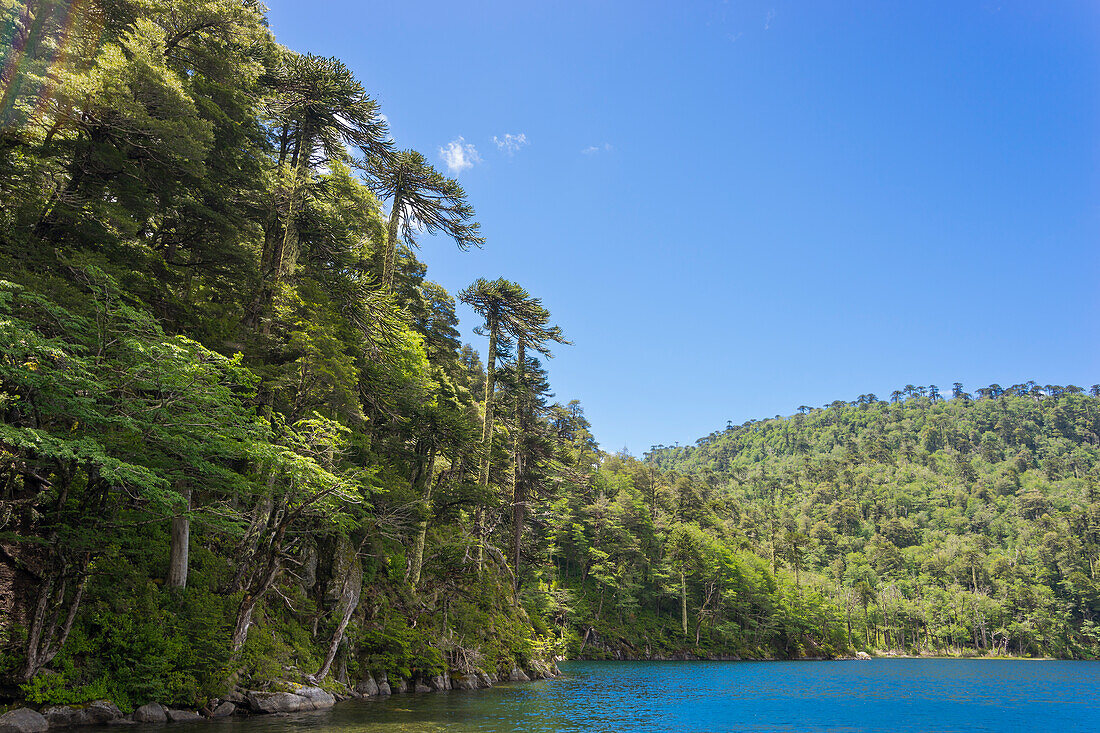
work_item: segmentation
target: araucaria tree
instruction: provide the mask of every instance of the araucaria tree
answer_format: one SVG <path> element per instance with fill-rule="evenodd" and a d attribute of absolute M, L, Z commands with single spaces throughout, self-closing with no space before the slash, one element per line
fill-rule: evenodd
<path fill-rule="evenodd" d="M 309 190 L 314 169 L 349 160 L 348 148 L 360 152 L 368 165 L 385 165 L 394 158 L 388 130 L 377 105 L 343 63 L 336 59 L 287 52 L 275 75 L 274 92 L 266 110 L 271 117 L 272 133 L 278 144 L 277 173 L 282 183 L 267 216 L 261 262 L 261 292 L 253 314 L 254 319 L 269 319 L 272 302 L 279 285 L 295 264 L 296 218 L 300 211 L 304 191 Z M 278 203 L 284 205 L 283 217 L 278 216 Z"/>
<path fill-rule="evenodd" d="M 496 360 L 501 351 L 517 344 L 517 362 L 521 374 L 525 346 L 530 346 L 541 353 L 549 354 L 546 342 L 566 343 L 558 327 L 549 325 L 549 312 L 520 285 L 502 278 L 490 282 L 480 278 L 460 293 L 460 299 L 481 315 L 486 322 L 478 332 L 489 337 L 489 343 L 486 361 L 486 377 L 484 397 L 484 416 L 479 477 L 479 486 L 486 491 L 489 483 L 495 412 Z M 480 510 L 477 523 L 479 568 L 483 562 L 484 544 L 484 513 Z"/>
<path fill-rule="evenodd" d="M 420 228 L 430 234 L 442 233 L 450 237 L 464 250 L 484 243 L 479 223 L 472 221 L 474 211 L 467 201 L 465 191 L 455 179 L 446 177 L 434 169 L 418 151 L 406 150 L 398 152 L 391 160 L 378 160 L 370 163 L 368 170 L 374 182 L 375 191 L 384 199 L 391 200 L 382 266 L 382 285 L 385 290 L 392 290 L 398 240 L 416 246 L 416 233 Z"/>

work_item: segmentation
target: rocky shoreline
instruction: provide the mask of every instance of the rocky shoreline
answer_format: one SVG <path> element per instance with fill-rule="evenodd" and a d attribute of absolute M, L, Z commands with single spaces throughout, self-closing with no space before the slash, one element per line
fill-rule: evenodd
<path fill-rule="evenodd" d="M 0 733 L 43 733 L 50 730 L 94 726 L 125 726 L 146 723 L 184 723 L 251 715 L 284 716 L 292 713 L 328 709 L 341 700 L 384 697 L 388 695 L 484 689 L 499 683 L 526 682 L 557 677 L 562 674 L 554 662 L 534 661 L 526 668 L 516 667 L 505 673 L 490 674 L 482 670 L 449 670 L 437 676 L 407 679 L 368 674 L 347 692 L 330 692 L 314 684 L 304 685 L 286 682 L 284 690 L 237 690 L 199 710 L 177 709 L 153 702 L 140 706 L 129 716 L 110 700 L 98 700 L 82 705 L 47 706 L 39 710 L 21 707 L 0 715 Z"/>

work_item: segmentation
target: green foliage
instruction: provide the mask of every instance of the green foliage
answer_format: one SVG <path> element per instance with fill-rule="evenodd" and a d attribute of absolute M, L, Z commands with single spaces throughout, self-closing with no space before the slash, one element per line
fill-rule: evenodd
<path fill-rule="evenodd" d="M 454 297 L 430 280 L 412 248 L 418 228 L 449 235 L 463 248 L 484 244 L 465 192 L 413 151 L 395 152 L 378 105 L 340 60 L 290 51 L 275 43 L 259 5 L 248 0 L 7 2 L 13 22 L 0 42 L 22 54 L 6 71 L 0 114 L 0 561 L 14 581 L 0 592 L 0 675 L 38 705 L 110 697 L 126 709 L 152 700 L 196 707 L 237 685 L 272 689 L 317 677 L 339 689 L 366 672 L 422 678 L 448 670 L 503 672 L 564 652 L 589 656 L 657 655 L 832 656 L 858 646 L 1096 657 L 1100 542 L 1100 400 L 1071 387 L 992 387 L 946 401 L 912 386 L 888 405 L 872 397 L 714 433 L 692 448 L 656 448 L 644 461 L 600 451 L 579 403 L 553 404 L 543 360 L 565 339 L 540 301 L 515 282 L 479 279 L 459 296 L 486 318 L 487 359 L 460 342 Z"/>
<path fill-rule="evenodd" d="M 420 629 L 409 628 L 402 617 L 387 619 L 386 625 L 363 630 L 357 641 L 361 668 L 388 675 L 392 679 L 417 677 L 423 679 L 442 673 L 445 669 L 443 656 L 436 646 L 436 640 L 428 636 Z"/>
<path fill-rule="evenodd" d="M 1100 474 L 1100 400 L 1077 387 L 1027 384 L 979 389 L 980 400 L 961 393 L 946 401 L 935 390 L 912 387 L 896 392 L 889 404 L 866 394 L 852 403 L 839 402 L 787 418 L 751 422 L 709 435 L 692 447 L 658 447 L 646 456 L 653 465 L 699 476 L 715 496 L 736 510 L 737 532 L 795 572 L 800 570 L 842 607 L 856 644 L 941 653 L 1003 653 L 1095 657 L 1099 652 L 1088 621 L 1098 612 L 1095 558 L 1099 555 L 1097 478 Z"/>
<path fill-rule="evenodd" d="M 97 561 L 110 566 L 97 575 L 89 594 L 94 598 L 49 673 L 41 673 L 23 687 L 28 699 L 41 704 L 76 704 L 109 697 L 127 711 L 152 699 L 172 704 L 197 706 L 224 693 L 231 664 L 227 645 L 231 607 L 223 597 L 196 586 L 175 593 L 159 587 L 148 579 L 147 568 L 130 565 L 120 547 Z"/>

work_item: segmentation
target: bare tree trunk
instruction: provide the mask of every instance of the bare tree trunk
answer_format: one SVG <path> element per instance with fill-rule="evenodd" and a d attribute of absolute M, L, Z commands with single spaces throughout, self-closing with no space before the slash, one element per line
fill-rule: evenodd
<path fill-rule="evenodd" d="M 192 488 L 180 488 L 180 493 L 183 497 L 186 505 L 183 513 L 174 516 L 171 521 L 170 555 L 167 582 L 169 588 L 186 588 L 189 563 L 189 538 L 190 522 L 187 513 L 191 507 Z"/>
<path fill-rule="evenodd" d="M 40 668 L 39 662 L 41 637 L 46 623 L 46 616 L 50 598 L 53 593 L 54 579 L 51 575 L 45 579 L 39 590 L 38 598 L 29 628 L 26 649 L 26 664 L 22 676 L 24 680 L 30 680 Z"/>
<path fill-rule="evenodd" d="M 335 630 L 323 663 L 316 675 L 316 680 L 321 681 L 327 676 L 343 638 L 346 628 L 354 612 L 358 606 L 362 585 L 363 577 L 362 566 L 358 557 L 358 553 L 355 553 L 349 570 L 345 577 L 341 597 L 343 609 L 340 622 Z"/>
<path fill-rule="evenodd" d="M 490 470 L 494 415 L 495 364 L 498 323 L 497 313 L 492 312 L 487 319 L 489 330 L 489 340 L 484 401 L 485 408 L 482 442 L 483 454 L 481 458 L 479 477 L 479 485 L 484 489 L 488 488 Z M 477 563 L 478 573 L 482 571 L 484 563 L 485 527 L 485 515 L 483 507 L 479 507 L 477 511 L 476 526 L 478 543 Z"/>
<path fill-rule="evenodd" d="M 687 607 L 686 584 L 686 577 L 683 567 L 680 571 L 681 619 L 684 638 L 688 637 L 688 620 Z"/>
<path fill-rule="evenodd" d="M 400 228 L 400 221 L 401 209 L 404 205 L 400 191 L 394 193 L 394 198 L 387 227 L 387 233 L 385 245 L 385 254 L 383 263 L 382 280 L 383 289 L 387 292 L 391 291 L 394 276 L 396 253 Z"/>
<path fill-rule="evenodd" d="M 518 589 L 518 582 L 520 570 L 522 535 L 526 502 L 525 467 L 525 458 L 522 447 L 526 428 L 525 411 L 525 347 L 524 340 L 521 336 L 517 341 L 516 361 L 518 378 L 517 383 L 516 408 L 517 433 L 514 444 L 512 555 L 516 586 L 514 590 Z"/>
<path fill-rule="evenodd" d="M 424 473 L 422 495 L 422 506 L 421 510 L 424 514 L 419 523 L 417 535 L 414 546 L 409 575 L 409 583 L 414 589 L 419 584 L 422 568 L 428 521 L 427 513 L 430 509 L 430 505 L 436 450 L 434 446 L 430 449 L 427 467 Z"/>
<path fill-rule="evenodd" d="M 239 606 L 235 627 L 231 640 L 231 649 L 235 653 L 241 649 L 246 641 L 253 611 L 258 602 L 274 584 L 282 563 L 282 543 L 289 517 L 284 516 L 280 521 L 269 543 L 267 563 L 262 575 L 254 581 L 246 591 Z"/>
<path fill-rule="evenodd" d="M 55 580 L 52 576 L 46 580 L 40 591 L 30 628 L 26 648 L 26 662 L 22 674 L 22 680 L 28 681 L 53 660 L 63 647 L 71 631 L 80 606 L 87 579 L 84 575 L 77 586 L 69 605 L 64 622 L 59 627 L 60 613 L 65 604 L 67 582 L 63 577 L 55 592 Z M 45 617 L 52 599 L 54 606 L 48 622 Z"/>
<path fill-rule="evenodd" d="M 253 511 L 249 527 L 236 552 L 237 568 L 233 579 L 225 589 L 228 594 L 235 593 L 248 584 L 248 580 L 264 529 L 270 520 L 274 505 L 271 495 L 267 493 Z M 270 490 L 274 483 L 274 472 L 269 476 L 268 485 Z"/>
<path fill-rule="evenodd" d="M 281 561 L 277 558 L 270 562 L 266 572 L 255 590 L 250 589 L 242 599 L 238 612 L 237 619 L 231 641 L 231 649 L 235 653 L 241 649 L 246 641 L 253 611 L 259 601 L 273 585 L 281 565 Z"/>

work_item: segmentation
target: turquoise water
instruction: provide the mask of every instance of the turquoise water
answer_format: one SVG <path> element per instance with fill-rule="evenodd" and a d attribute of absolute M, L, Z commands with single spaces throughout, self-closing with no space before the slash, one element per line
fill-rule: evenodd
<path fill-rule="evenodd" d="M 263 733 L 307 729 L 361 733 L 504 731 L 667 731 L 680 733 L 722 731 L 877 731 L 892 733 L 946 731 L 1100 731 L 1100 662 L 893 659 L 889 660 L 824 662 L 579 662 L 562 665 L 566 678 L 467 692 L 431 693 L 340 703 L 334 710 L 266 720 L 258 718 L 196 726 L 225 733 Z"/>

